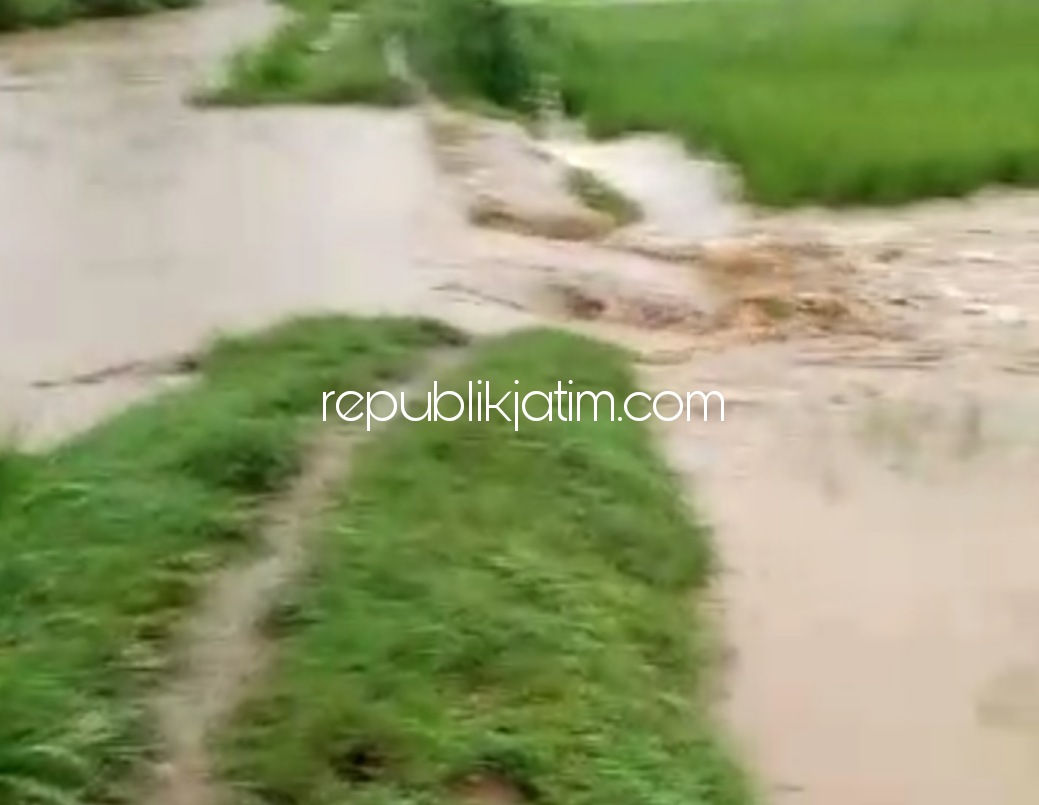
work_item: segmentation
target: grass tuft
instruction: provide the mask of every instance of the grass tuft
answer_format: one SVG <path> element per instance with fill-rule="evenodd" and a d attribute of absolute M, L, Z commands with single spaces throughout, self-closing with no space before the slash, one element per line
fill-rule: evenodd
<path fill-rule="evenodd" d="M 297 472 L 300 464 L 300 445 L 291 422 L 285 423 L 283 427 L 274 427 L 265 419 L 237 420 L 207 423 L 205 428 L 187 438 L 181 452 L 180 466 L 187 475 L 207 486 L 245 495 L 258 495 L 275 491 Z"/>

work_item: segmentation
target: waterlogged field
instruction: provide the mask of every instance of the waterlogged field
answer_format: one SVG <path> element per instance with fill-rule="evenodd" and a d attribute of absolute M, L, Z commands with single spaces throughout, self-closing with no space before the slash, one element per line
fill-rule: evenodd
<path fill-rule="evenodd" d="M 762 203 L 785 206 L 808 202 L 891 204 L 928 196 L 959 196 L 991 183 L 1039 185 L 1039 4 L 1025 0 L 763 0 L 759 2 L 552 6 L 551 17 L 578 41 L 561 55 L 560 68 L 571 106 L 585 117 L 592 132 L 602 137 L 644 129 L 673 131 L 698 150 L 713 152 L 740 166 L 749 196 Z"/>

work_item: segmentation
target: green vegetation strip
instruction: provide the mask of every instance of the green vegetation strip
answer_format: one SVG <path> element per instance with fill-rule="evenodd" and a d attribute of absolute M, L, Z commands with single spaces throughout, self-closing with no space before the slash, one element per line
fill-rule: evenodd
<path fill-rule="evenodd" d="M 385 54 L 386 39 L 371 17 L 351 14 L 324 2 L 299 3 L 292 16 L 265 40 L 231 56 L 224 78 L 217 87 L 200 92 L 196 100 L 204 104 L 239 106 L 305 103 L 363 103 L 390 106 L 403 104 L 409 100 L 409 89 L 402 78 L 391 73 Z"/>
<path fill-rule="evenodd" d="M 650 446 L 648 429 L 634 422 L 592 422 L 588 406 L 582 422 L 522 422 L 517 433 L 506 421 L 391 424 L 355 454 L 353 475 L 314 545 L 313 571 L 273 625 L 282 641 L 275 667 L 240 713 L 224 744 L 224 766 L 243 801 L 300 805 L 355 803 L 541 802 L 568 805 L 631 803 L 736 805 L 750 800 L 742 777 L 718 745 L 697 691 L 709 659 L 708 643 L 691 594 L 702 587 L 711 565 L 707 533 L 682 506 L 675 482 Z M 571 335 L 536 330 L 490 343 L 448 385 L 463 390 L 466 380 L 489 380 L 493 389 L 553 390 L 561 378 L 565 388 L 609 390 L 619 399 L 634 390 L 624 354 Z"/>
<path fill-rule="evenodd" d="M 140 15 L 164 9 L 181 8 L 195 5 L 199 0 L 0 0 L 0 32 L 29 27 L 51 27 L 83 18 L 129 16 Z"/>
<path fill-rule="evenodd" d="M 257 336 L 223 341 L 200 357 L 198 380 L 186 388 L 131 410 L 73 442 L 41 457 L 0 454 L 0 802 L 7 804 L 135 801 L 124 786 L 129 772 L 150 750 L 142 697 L 163 667 L 164 645 L 171 627 L 195 598 L 203 574 L 251 543 L 259 501 L 295 474 L 301 459 L 301 435 L 319 417 L 321 392 L 334 388 L 376 389 L 412 371 L 425 349 L 455 338 L 441 326 L 417 321 L 322 318 L 294 322 Z"/>
<path fill-rule="evenodd" d="M 406 55 L 407 70 L 440 96 L 484 108 L 530 112 L 543 66 L 542 59 L 559 49 L 549 30 L 534 13 L 516 11 L 498 0 L 285 0 L 292 13 L 284 25 L 264 41 L 233 56 L 221 85 L 200 94 L 198 101 L 232 105 L 348 102 L 395 105 L 407 102 L 412 94 L 398 57 Z M 403 51 L 387 51 L 388 42 L 403 46 Z"/>
<path fill-rule="evenodd" d="M 579 43 L 561 52 L 558 64 L 570 110 L 585 117 L 593 133 L 604 137 L 644 129 L 674 131 L 695 149 L 712 151 L 741 168 L 749 194 L 757 201 L 782 206 L 811 202 L 888 204 L 933 196 L 960 196 L 987 184 L 1039 185 L 1039 130 L 1035 111 L 1039 106 L 1039 4 L 1025 0 L 740 0 L 701 3 L 566 7 L 549 4 L 540 8 Z"/>

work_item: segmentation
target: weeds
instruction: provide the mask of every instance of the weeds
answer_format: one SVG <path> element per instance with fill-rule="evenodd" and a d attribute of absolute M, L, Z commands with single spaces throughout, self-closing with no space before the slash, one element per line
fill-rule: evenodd
<path fill-rule="evenodd" d="M 275 491 L 299 469 L 299 452 L 295 430 L 288 421 L 283 427 L 274 427 L 262 417 L 249 420 L 217 421 L 211 422 L 187 439 L 181 451 L 180 467 L 187 475 L 208 486 L 245 495 L 258 495 Z"/>

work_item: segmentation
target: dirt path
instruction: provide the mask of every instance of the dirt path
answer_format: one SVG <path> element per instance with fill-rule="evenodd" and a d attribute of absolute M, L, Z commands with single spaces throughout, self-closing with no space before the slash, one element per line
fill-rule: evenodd
<path fill-rule="evenodd" d="M 352 451 L 367 434 L 332 424 L 317 428 L 302 469 L 287 491 L 274 500 L 263 518 L 259 554 L 224 569 L 212 580 L 193 615 L 183 624 L 175 657 L 176 672 L 155 698 L 156 725 L 161 745 L 155 780 L 145 800 L 150 805 L 212 805 L 223 801 L 208 742 L 216 729 L 230 716 L 246 695 L 250 681 L 261 673 L 273 649 L 264 633 L 263 622 L 285 588 L 297 578 L 307 562 L 307 539 L 319 525 L 329 498 L 348 475 Z M 461 360 L 460 354 L 433 354 L 421 376 L 395 393 L 407 397 L 425 389 Z"/>
<path fill-rule="evenodd" d="M 210 805 L 220 800 L 207 745 L 211 732 L 232 712 L 242 698 L 248 682 L 261 670 L 270 648 L 263 636 L 261 624 L 281 590 L 298 575 L 304 560 L 304 539 L 320 514 L 329 492 L 344 479 L 348 465 L 351 442 L 344 430 L 322 429 L 309 454 L 300 475 L 265 515 L 261 536 L 262 554 L 244 564 L 230 566 L 215 578 L 197 609 L 183 629 L 176 676 L 156 700 L 158 731 L 162 741 L 161 758 L 155 790 L 147 801 L 153 805 Z"/>

